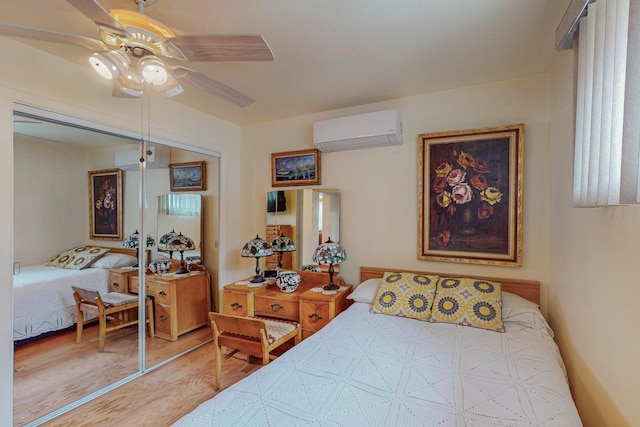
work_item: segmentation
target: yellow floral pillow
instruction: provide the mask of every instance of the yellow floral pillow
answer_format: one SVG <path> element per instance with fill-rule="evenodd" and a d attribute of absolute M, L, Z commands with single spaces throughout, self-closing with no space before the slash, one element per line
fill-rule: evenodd
<path fill-rule="evenodd" d="M 489 281 L 464 278 L 440 278 L 438 282 L 431 315 L 429 322 L 453 323 L 466 326 L 470 326 L 500 332 L 505 332 L 502 317 L 502 307 L 501 284 Z"/>
<path fill-rule="evenodd" d="M 94 247 L 87 247 L 82 250 L 77 250 L 83 248 L 79 248 L 71 253 L 72 257 L 64 266 L 65 269 L 69 269 L 80 270 L 88 267 L 108 252 L 108 248 Z"/>
<path fill-rule="evenodd" d="M 428 320 L 431 313 L 431 308 L 436 289 L 436 284 L 438 280 L 438 276 L 409 273 L 403 272 L 404 273 L 385 272 L 382 279 L 370 311 L 373 313 L 379 313 L 412 318 L 420 320 Z"/>

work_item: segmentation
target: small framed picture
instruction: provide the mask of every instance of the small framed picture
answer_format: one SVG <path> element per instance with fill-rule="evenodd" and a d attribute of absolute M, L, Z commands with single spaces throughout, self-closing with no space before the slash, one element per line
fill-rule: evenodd
<path fill-rule="evenodd" d="M 272 186 L 276 187 L 281 186 L 320 185 L 320 175 L 321 171 L 320 160 L 320 151 L 316 149 L 293 151 L 288 152 L 272 153 Z"/>
<path fill-rule="evenodd" d="M 110 169 L 106 170 L 88 171 L 89 185 L 90 221 L 90 239 L 105 240 L 122 240 L 123 235 L 122 228 L 123 219 L 122 200 L 122 171 L 119 169 Z"/>
<path fill-rule="evenodd" d="M 206 161 L 199 161 L 195 162 L 170 164 L 170 187 L 171 191 L 202 191 L 206 190 Z"/>

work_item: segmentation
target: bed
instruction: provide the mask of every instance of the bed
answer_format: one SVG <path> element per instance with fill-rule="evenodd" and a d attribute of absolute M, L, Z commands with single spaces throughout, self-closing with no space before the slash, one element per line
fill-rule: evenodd
<path fill-rule="evenodd" d="M 52 260 L 62 259 L 61 255 L 72 250 L 63 251 L 47 263 L 38 265 L 24 267 L 20 269 L 19 274 L 13 275 L 13 331 L 14 343 L 36 337 L 43 334 L 68 328 L 76 323 L 76 310 L 71 285 L 98 291 L 104 293 L 108 292 L 109 268 L 130 266 L 136 262 L 135 255 L 136 249 L 114 248 L 102 248 L 106 251 L 87 268 L 77 269 L 63 268 Z"/>
<path fill-rule="evenodd" d="M 484 278 L 502 284 L 502 319 L 505 333 L 451 323 L 433 323 L 406 317 L 371 312 L 375 298 L 379 297 L 380 279 L 386 271 L 408 272 L 404 270 L 361 267 L 361 282 L 352 295 L 354 303 L 322 329 L 269 364 L 221 392 L 178 420 L 173 426 L 419 426 L 578 426 L 582 425 L 570 393 L 563 363 L 549 327 L 537 307 L 540 298 L 538 282 Z"/>

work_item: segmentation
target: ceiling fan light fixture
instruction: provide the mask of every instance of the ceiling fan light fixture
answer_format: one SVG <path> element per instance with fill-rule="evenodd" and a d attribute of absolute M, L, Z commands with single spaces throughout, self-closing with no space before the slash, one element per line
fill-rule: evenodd
<path fill-rule="evenodd" d="M 143 92 L 141 87 L 132 85 L 133 81 L 125 78 L 120 78 L 114 81 L 116 89 L 124 94 L 129 97 L 139 98 Z"/>
<path fill-rule="evenodd" d="M 154 57 L 143 59 L 140 63 L 141 73 L 143 80 L 148 83 L 158 86 L 165 84 L 167 82 L 169 75 L 163 62 L 158 59 Z"/>
<path fill-rule="evenodd" d="M 118 68 L 114 62 L 113 62 L 105 56 L 99 53 L 95 53 L 95 54 L 89 57 L 89 61 L 95 71 L 102 77 L 109 80 L 112 80 L 118 77 L 120 73 L 119 74 Z"/>

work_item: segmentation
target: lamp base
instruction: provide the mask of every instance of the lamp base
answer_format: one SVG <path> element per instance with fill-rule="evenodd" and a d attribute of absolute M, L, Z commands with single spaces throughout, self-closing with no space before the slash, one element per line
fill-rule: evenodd
<path fill-rule="evenodd" d="M 324 290 L 329 290 L 327 291 L 333 290 L 337 290 L 341 287 L 333 283 L 330 283 L 324 286 L 323 287 Z"/>
<path fill-rule="evenodd" d="M 265 281 L 265 278 L 261 276 L 258 274 L 257 274 L 248 282 L 253 283 L 261 283 Z"/>
<path fill-rule="evenodd" d="M 184 274 L 189 273 L 189 269 L 188 271 L 185 267 L 181 266 L 179 270 L 174 273 L 177 274 Z"/>

